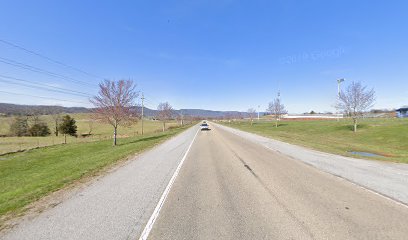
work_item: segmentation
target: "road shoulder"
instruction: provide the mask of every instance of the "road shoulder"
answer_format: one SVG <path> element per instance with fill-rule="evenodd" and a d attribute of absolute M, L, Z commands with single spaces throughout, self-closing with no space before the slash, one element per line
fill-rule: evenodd
<path fill-rule="evenodd" d="M 190 142 L 196 127 L 190 128 L 174 136 L 149 150 L 141 153 L 127 161 L 123 161 L 118 165 L 116 165 L 97 177 L 63 190 L 43 199 L 45 207 L 36 207 L 37 211 L 23 216 L 16 221 L 14 227 L 0 234 L 0 239 L 109 239 L 120 236 L 124 238 L 138 235 L 147 221 L 170 177 Z M 69 229 L 76 229 L 75 234 Z"/>
<path fill-rule="evenodd" d="M 318 169 L 347 180 L 359 186 L 395 201 L 406 206 L 408 205 L 408 164 L 390 163 L 353 158 L 336 155 L 313 150 L 283 142 L 258 135 L 215 123 L 211 123 L 221 128 L 243 138 L 261 145 L 268 149 L 285 155 L 293 159 L 301 161 Z"/>

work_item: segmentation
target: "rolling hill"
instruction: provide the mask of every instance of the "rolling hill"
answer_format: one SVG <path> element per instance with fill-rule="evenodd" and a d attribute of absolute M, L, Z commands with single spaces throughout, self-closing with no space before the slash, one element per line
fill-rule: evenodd
<path fill-rule="evenodd" d="M 57 113 L 87 113 L 92 111 L 92 109 L 83 107 L 68 107 L 45 105 L 23 105 L 4 103 L 0 103 L 0 115 L 29 115 L 36 114 L 47 115 Z M 218 111 L 199 109 L 182 109 L 178 110 L 174 110 L 174 114 L 177 115 L 205 118 L 216 118 L 230 115 L 231 116 L 236 116 L 240 115 L 245 117 L 247 114 L 246 112 L 232 111 Z M 144 112 L 145 116 L 149 117 L 153 117 L 157 115 L 157 110 L 146 108 L 144 108 Z"/>

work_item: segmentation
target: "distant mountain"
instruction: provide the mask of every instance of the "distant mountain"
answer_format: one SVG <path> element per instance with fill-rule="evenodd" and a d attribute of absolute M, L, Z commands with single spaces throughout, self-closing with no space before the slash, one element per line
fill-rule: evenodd
<path fill-rule="evenodd" d="M 60 106 L 40 105 L 21 105 L 4 103 L 0 103 L 0 113 L 6 115 L 30 115 L 35 113 L 36 114 L 41 114 L 45 115 L 57 113 L 85 113 L 90 112 L 90 109 L 89 109 L 82 107 L 64 107 Z"/>
<path fill-rule="evenodd" d="M 234 111 L 215 111 L 211 110 L 195 109 L 182 109 L 174 111 L 178 114 L 187 115 L 185 116 L 199 117 L 216 118 L 220 117 L 227 116 L 227 115 L 236 117 L 240 115 L 241 116 L 246 117 L 248 113 L 244 112 Z"/>
<path fill-rule="evenodd" d="M 199 109 L 181 109 L 179 110 L 173 110 L 174 115 L 179 116 L 187 116 L 205 118 L 217 118 L 227 116 L 235 116 L 233 117 L 241 116 L 246 117 L 248 113 L 244 112 L 234 111 L 218 111 Z M 157 110 L 150 109 L 148 108 L 144 108 L 144 115 L 148 117 L 153 117 L 157 115 Z"/>
<path fill-rule="evenodd" d="M 79 107 L 64 107 L 60 106 L 40 105 L 21 105 L 4 103 L 0 103 L 0 114 L 7 115 L 22 115 L 41 114 L 45 115 L 59 113 L 87 113 L 93 110 L 89 108 Z M 228 116 L 235 117 L 241 116 L 244 117 L 248 116 L 246 112 L 232 111 L 218 111 L 199 109 L 182 109 L 178 110 L 174 110 L 174 114 L 177 115 L 206 118 L 216 118 Z M 153 117 L 157 115 L 157 110 L 150 109 L 148 108 L 144 108 L 144 115 L 147 117 Z M 139 110 L 140 112 L 140 107 L 137 107 Z"/>

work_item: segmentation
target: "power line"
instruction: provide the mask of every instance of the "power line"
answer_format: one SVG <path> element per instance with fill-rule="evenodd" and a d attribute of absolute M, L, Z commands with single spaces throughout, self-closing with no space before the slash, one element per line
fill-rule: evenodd
<path fill-rule="evenodd" d="M 151 103 L 148 103 L 144 102 L 144 106 L 149 108 L 152 109 L 151 105 L 149 104 Z"/>
<path fill-rule="evenodd" d="M 152 101 L 153 100 L 149 98 L 145 98 L 145 102 L 146 101 L 152 105 L 156 106 L 160 104 L 160 102 Z"/>
<path fill-rule="evenodd" d="M 149 99 L 158 104 L 162 102 L 160 101 L 159 101 L 154 97 L 150 94 L 145 94 L 148 98 Z"/>
<path fill-rule="evenodd" d="M 0 77 L 3 78 L 11 79 L 17 81 L 24 82 L 36 85 L 40 86 L 38 87 L 40 88 L 44 88 L 43 86 L 54 89 L 58 91 L 64 91 L 70 93 L 72 92 L 73 93 L 79 94 L 90 97 L 92 95 L 83 92 L 72 90 L 64 88 L 54 86 L 47 84 L 42 83 L 38 83 L 31 81 L 19 78 L 17 78 L 0 74 Z M 20 84 L 22 83 L 18 83 L 10 82 L 13 84 Z M 4 79 L 3 81 L 5 81 Z M 51 90 L 50 88 L 49 90 Z"/>
<path fill-rule="evenodd" d="M 80 72 L 89 76 L 97 78 L 104 79 L 104 78 L 89 72 L 83 70 L 73 66 L 69 65 L 57 60 L 55 60 L 51 58 L 32 50 L 30 50 L 28 49 L 11 42 L 1 39 L 0 38 L 0 42 L 4 43 L 5 44 L 21 50 L 39 57 L 47 60 L 50 62 L 57 64 L 76 71 L 79 72 Z"/>
<path fill-rule="evenodd" d="M 73 93 L 65 91 L 59 90 L 54 90 L 43 87 L 30 85 L 29 84 L 19 83 L 14 82 L 7 80 L 2 79 L 4 78 L 0 78 L 0 82 L 9 83 L 7 84 L 12 84 L 20 86 L 23 86 L 36 89 L 40 89 L 52 92 L 56 92 L 64 94 L 74 95 L 77 96 L 84 97 L 88 98 L 89 96 L 83 94 Z"/>
<path fill-rule="evenodd" d="M 88 103 L 77 101 L 75 101 L 60 99 L 47 97 L 39 96 L 32 95 L 26 94 L 17 93 L 4 91 L 0 90 L 0 92 L 8 94 L 15 95 L 27 96 L 37 98 L 53 100 L 60 101 L 75 103 L 87 104 Z"/>
<path fill-rule="evenodd" d="M 72 78 L 67 76 L 52 72 L 36 67 L 6 58 L 0 57 L 0 62 L 2 62 L 6 64 L 21 68 L 35 72 L 40 73 L 54 77 L 55 77 L 67 80 L 68 81 L 74 82 L 78 84 L 86 85 L 91 86 L 95 86 L 95 85 L 85 82 Z"/>
<path fill-rule="evenodd" d="M 155 107 L 150 106 L 149 102 L 147 105 L 146 102 L 144 102 L 144 106 L 146 109 L 146 107 L 150 109 L 155 109 Z"/>
<path fill-rule="evenodd" d="M 155 102 L 153 102 L 149 99 L 145 97 L 144 100 L 145 98 L 145 102 L 146 101 L 153 104 Z"/>
<path fill-rule="evenodd" d="M 149 101 L 145 98 L 144 101 L 145 101 L 145 105 L 150 108 L 153 108 L 149 106 L 149 105 L 153 106 L 157 105 Z M 156 107 L 152 107 L 154 108 Z"/>
<path fill-rule="evenodd" d="M 0 62 L 6 63 L 6 64 L 21 68 L 35 72 L 40 73 L 54 77 L 60 78 L 73 82 L 84 85 L 94 86 L 93 84 L 89 84 L 89 83 L 78 80 L 61 74 L 56 73 L 46 70 L 26 64 L 6 58 L 0 57 Z"/>

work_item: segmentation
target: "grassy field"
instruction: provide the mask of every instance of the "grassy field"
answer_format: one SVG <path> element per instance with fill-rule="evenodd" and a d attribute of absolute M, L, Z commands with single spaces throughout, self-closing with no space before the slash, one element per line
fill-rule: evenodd
<path fill-rule="evenodd" d="M 49 136 L 45 137 L 0 137 L 0 154 L 47 146 L 64 143 L 64 137 L 61 135 L 57 137 L 53 134 Z M 109 139 L 112 138 L 112 134 L 113 130 L 111 126 L 107 124 L 92 121 L 92 135 L 88 137 L 67 137 L 67 143 L 79 143 L 96 141 Z M 70 114 L 76 121 L 78 128 L 78 135 L 90 132 L 90 123 L 91 121 L 90 114 L 83 113 L 81 114 Z M 118 132 L 118 138 L 134 137 L 141 134 L 141 123 L 139 122 L 129 127 L 119 127 Z M 145 120 L 144 123 L 144 133 L 150 133 L 162 130 L 162 123 L 157 121 Z M 0 135 L 5 135 L 9 133 L 10 125 L 14 117 L 0 117 Z M 45 115 L 40 117 L 40 119 L 48 124 L 52 132 L 54 132 L 54 124 L 51 116 Z M 166 128 L 178 125 L 174 120 L 166 125 Z"/>
<path fill-rule="evenodd" d="M 381 155 L 381 157 L 362 157 L 373 159 L 405 163 L 408 163 L 408 119 L 397 119 L 364 119 L 360 121 L 358 132 L 353 134 L 352 128 L 352 124 L 350 120 L 344 119 L 338 122 L 334 120 L 306 121 L 281 121 L 278 128 L 274 128 L 274 122 L 267 122 L 265 121 L 255 122 L 252 127 L 248 121 L 241 121 L 223 124 L 236 128 L 279 140 L 303 146 L 322 151 L 347 156 L 358 157 L 360 156 L 349 153 L 351 151 L 356 151 L 367 152 Z"/>
<path fill-rule="evenodd" d="M 173 128 L 164 132 L 152 133 L 142 136 L 131 137 L 121 140 L 118 146 L 113 147 L 110 140 L 99 141 L 79 144 L 75 143 L 63 145 L 57 145 L 15 153 L 8 154 L 0 157 L 0 218 L 4 220 L 23 211 L 25 206 L 52 192 L 57 190 L 85 176 L 91 176 L 105 167 L 129 156 L 149 148 L 180 132 L 189 127 L 189 126 Z M 3 221 L 0 220 L 0 229 Z"/>

